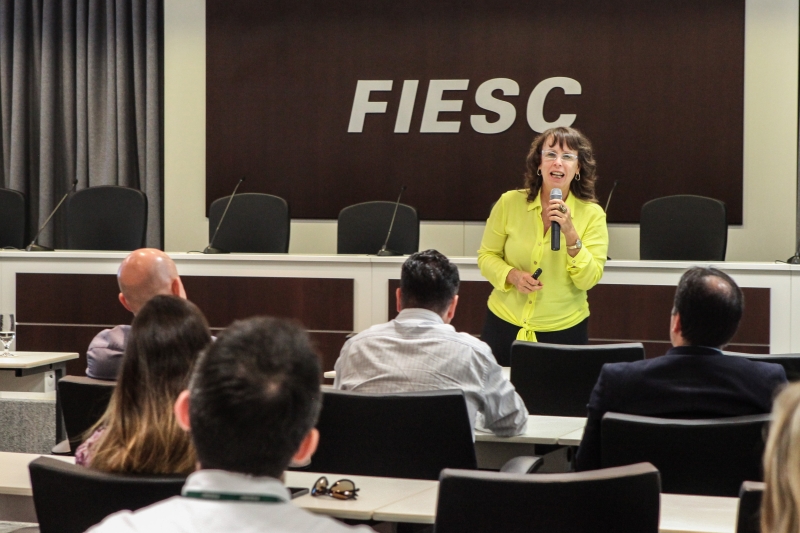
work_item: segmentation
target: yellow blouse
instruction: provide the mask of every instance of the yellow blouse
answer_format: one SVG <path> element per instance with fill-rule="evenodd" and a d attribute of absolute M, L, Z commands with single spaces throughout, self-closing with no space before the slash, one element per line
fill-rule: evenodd
<path fill-rule="evenodd" d="M 527 190 L 512 190 L 503 194 L 493 208 L 486 226 L 478 254 L 478 264 L 482 274 L 495 287 L 488 300 L 488 307 L 497 317 L 521 327 L 517 340 L 536 341 L 535 331 L 547 332 L 564 330 L 576 325 L 589 316 L 589 311 L 586 291 L 598 283 L 602 276 L 607 257 L 608 239 L 605 213 L 598 204 L 581 200 L 570 194 L 565 201 L 571 213 L 573 224 L 582 242 L 582 248 L 575 257 L 570 257 L 566 250 L 565 238 L 562 233 L 560 250 L 554 253 L 550 246 L 550 230 L 544 233 L 540 195 L 531 203 L 527 202 Z M 523 295 L 511 284 L 506 282 L 506 277 L 513 267 L 530 274 L 540 267 L 543 289 Z"/>

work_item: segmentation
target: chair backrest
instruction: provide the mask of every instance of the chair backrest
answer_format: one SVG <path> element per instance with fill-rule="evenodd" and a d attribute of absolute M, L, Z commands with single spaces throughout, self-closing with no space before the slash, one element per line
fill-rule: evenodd
<path fill-rule="evenodd" d="M 557 416 L 576 416 L 585 417 L 587 413 L 586 407 L 603 365 L 614 362 L 630 362 L 644 359 L 645 353 L 643 345 L 639 343 L 576 346 L 514 341 L 511 348 L 511 363 L 510 380 L 525 403 L 530 414 Z"/>
<path fill-rule="evenodd" d="M 69 198 L 67 208 L 67 249 L 129 251 L 144 247 L 147 227 L 147 213 L 148 207 L 146 195 L 140 190 L 119 186 L 97 186 L 79 190 Z"/>
<path fill-rule="evenodd" d="M 230 207 L 213 244 L 215 248 L 236 253 L 287 253 L 289 248 L 290 228 L 290 213 L 288 203 L 282 198 L 264 193 L 242 193 L 235 196 L 231 203 Z M 230 198 L 228 196 L 215 200 L 211 205 L 209 211 L 209 243 L 212 238 Z"/>
<path fill-rule="evenodd" d="M 309 467 L 310 471 L 348 474 L 437 480 L 443 467 L 477 469 L 472 430 L 463 393 L 459 390 L 388 394 L 369 394 L 339 391 L 324 391 L 323 404 L 317 428 L 320 433 L 320 443 Z"/>
<path fill-rule="evenodd" d="M 374 201 L 352 205 L 341 210 L 338 217 L 337 238 L 337 254 L 375 254 L 383 246 L 390 226 L 396 202 Z M 405 255 L 419 251 L 419 234 L 420 224 L 417 210 L 407 204 L 400 204 L 387 248 Z"/>
<path fill-rule="evenodd" d="M 552 533 L 657 533 L 659 525 L 660 493 L 659 472 L 649 463 L 587 472 L 559 474 L 531 474 L 525 475 L 445 469 L 441 476 L 436 515 L 435 533 L 460 533 L 497 531 L 507 533 L 547 532 Z"/>
<path fill-rule="evenodd" d="M 641 209 L 640 226 L 640 260 L 678 260 L 725 261 L 727 242 L 727 228 L 726 207 L 724 202 L 710 198 L 692 195 L 678 195 L 654 199 L 644 204 Z"/>
<path fill-rule="evenodd" d="M 108 405 L 116 384 L 116 381 L 106 381 L 80 376 L 66 376 L 58 382 L 57 388 L 63 415 L 66 433 L 70 442 L 72 455 L 86 437 L 85 433 L 99 420 L 104 413 Z"/>
<path fill-rule="evenodd" d="M 792 382 L 796 381 L 800 381 L 800 354 L 771 354 L 767 355 L 747 354 L 737 354 L 735 355 L 743 356 L 750 360 L 754 361 L 780 364 L 784 368 L 788 381 Z"/>
<path fill-rule="evenodd" d="M 769 414 L 726 418 L 693 420 L 657 418 L 606 412 L 601 423 L 601 466 L 610 467 L 648 461 L 661 471 L 663 492 L 736 497 L 744 480 L 761 480 L 763 476 L 761 462 L 764 446 L 764 429 L 770 418 Z"/>
<path fill-rule="evenodd" d="M 24 194 L 15 190 L 0 188 L 0 248 L 5 247 L 12 247 L 21 249 L 26 246 L 26 202 Z"/>
<path fill-rule="evenodd" d="M 29 467 L 34 503 L 41 533 L 81 533 L 107 516 L 121 510 L 136 510 L 170 497 L 180 495 L 186 476 L 155 476 L 108 474 L 48 457 L 41 457 L 30 463 Z"/>
<path fill-rule="evenodd" d="M 736 533 L 760 533 L 761 529 L 760 524 L 760 511 L 764 487 L 765 486 L 763 482 L 746 481 L 742 483 L 739 494 L 739 504 L 737 516 L 737 522 Z"/>

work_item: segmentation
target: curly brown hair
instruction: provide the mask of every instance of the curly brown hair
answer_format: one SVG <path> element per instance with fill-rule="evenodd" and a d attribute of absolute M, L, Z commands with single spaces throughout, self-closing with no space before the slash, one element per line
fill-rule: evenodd
<path fill-rule="evenodd" d="M 533 202 L 539 194 L 542 186 L 542 177 L 537 174 L 541 161 L 541 153 L 546 141 L 553 139 L 550 148 L 557 145 L 562 148 L 566 148 L 578 151 L 580 169 L 580 180 L 573 179 L 570 185 L 570 190 L 574 195 L 583 200 L 598 203 L 595 188 L 597 178 L 596 171 L 596 163 L 590 141 L 579 131 L 573 128 L 565 127 L 559 127 L 546 130 L 534 139 L 526 159 L 525 187 L 528 191 L 527 202 Z"/>

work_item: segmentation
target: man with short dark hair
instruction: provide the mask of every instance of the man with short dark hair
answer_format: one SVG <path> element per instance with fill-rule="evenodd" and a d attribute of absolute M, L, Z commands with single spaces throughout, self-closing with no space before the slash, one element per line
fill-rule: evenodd
<path fill-rule="evenodd" d="M 464 390 L 471 423 L 501 436 L 517 435 L 525 431 L 528 413 L 523 402 L 510 382 L 505 378 L 488 345 L 467 333 L 458 333 L 450 323 L 454 316 L 458 300 L 459 276 L 457 267 L 435 249 L 412 254 L 402 265 L 400 287 L 396 292 L 398 316 L 388 323 L 376 325 L 360 333 L 346 342 L 335 365 L 336 373 L 334 388 L 363 392 L 386 393 L 457 389 Z"/>
<path fill-rule="evenodd" d="M 684 273 L 676 290 L 670 325 L 670 336 L 673 347 L 662 357 L 629 363 L 614 363 L 604 365 L 588 403 L 588 418 L 582 442 L 576 457 L 576 470 L 589 470 L 601 467 L 600 430 L 601 419 L 606 412 L 613 412 L 667 418 L 714 418 L 769 413 L 776 389 L 787 381 L 783 367 L 775 364 L 751 361 L 743 357 L 725 355 L 721 350 L 736 333 L 743 311 L 743 294 L 732 278 L 718 269 L 694 267 Z"/>
<path fill-rule="evenodd" d="M 306 333 L 293 323 L 279 319 L 261 317 L 234 322 L 199 359 L 188 390 L 182 393 L 175 404 L 175 413 L 179 424 L 191 433 L 197 453 L 199 470 L 189 476 L 180 495 L 135 512 L 123 511 L 110 517 L 90 531 L 103 532 L 196 532 L 217 533 L 243 531 L 287 532 L 372 531 L 367 528 L 350 528 L 331 519 L 311 514 L 291 504 L 289 492 L 279 479 L 290 462 L 306 463 L 316 448 L 320 436 L 314 427 L 321 405 L 320 366 Z"/>

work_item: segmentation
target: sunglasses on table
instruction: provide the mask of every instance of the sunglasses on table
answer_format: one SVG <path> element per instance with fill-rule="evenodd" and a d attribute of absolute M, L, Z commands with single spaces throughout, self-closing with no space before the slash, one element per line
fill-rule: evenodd
<path fill-rule="evenodd" d="M 343 500 L 354 499 L 357 497 L 357 493 L 360 489 L 356 488 L 353 481 L 346 479 L 342 479 L 335 482 L 329 486 L 327 477 L 323 476 L 318 479 L 311 490 L 311 496 L 330 496 L 337 499 Z"/>

